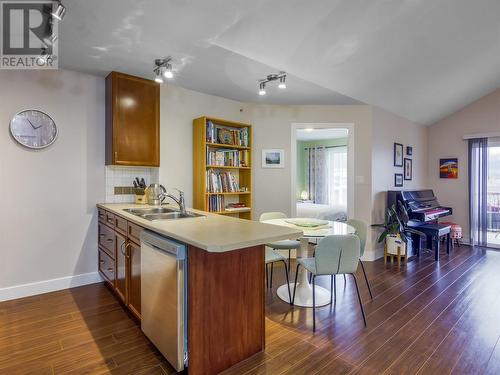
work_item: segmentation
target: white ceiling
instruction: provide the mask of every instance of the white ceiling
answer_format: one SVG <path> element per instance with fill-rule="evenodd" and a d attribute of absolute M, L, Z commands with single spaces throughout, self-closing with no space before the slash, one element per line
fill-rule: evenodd
<path fill-rule="evenodd" d="M 338 128 L 332 128 L 328 129 L 322 128 L 316 129 L 312 127 L 308 129 L 297 129 L 296 135 L 296 139 L 302 141 L 321 140 L 343 138 L 347 138 L 348 134 L 348 129 Z"/>
<path fill-rule="evenodd" d="M 153 59 L 172 54 L 178 71 L 174 84 L 196 90 L 237 100 L 281 104 L 357 104 L 362 102 L 375 105 L 414 121 L 429 124 L 463 107 L 500 86 L 500 0 L 363 0 L 318 0 L 314 1 L 292 0 L 231 0 L 63 0 L 69 12 L 60 28 L 60 67 L 102 75 L 114 70 L 151 78 Z M 285 92 L 270 89 L 265 97 L 257 96 L 257 80 L 280 69 L 289 72 L 288 88 Z"/>

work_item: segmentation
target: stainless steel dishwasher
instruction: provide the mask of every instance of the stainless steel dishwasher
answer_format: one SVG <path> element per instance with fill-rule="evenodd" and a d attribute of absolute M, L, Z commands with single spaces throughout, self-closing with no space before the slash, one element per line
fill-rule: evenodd
<path fill-rule="evenodd" d="M 141 329 L 145 334 L 177 371 L 182 371 L 187 365 L 187 310 L 186 305 L 186 245 L 174 241 L 147 230 L 143 230 L 141 236 L 141 300 L 142 318 Z"/>

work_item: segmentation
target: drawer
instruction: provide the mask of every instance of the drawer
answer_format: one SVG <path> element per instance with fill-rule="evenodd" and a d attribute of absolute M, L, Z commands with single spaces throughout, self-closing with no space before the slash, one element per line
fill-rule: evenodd
<path fill-rule="evenodd" d="M 114 215 L 111 213 L 106 211 L 106 221 L 109 225 L 114 226 L 115 224 L 115 215 Z"/>
<path fill-rule="evenodd" d="M 113 259 L 115 258 L 116 238 L 114 230 L 110 228 L 106 225 L 99 223 L 98 230 L 99 234 L 98 243 Z"/>
<path fill-rule="evenodd" d="M 121 217 L 117 216 L 115 216 L 114 222 L 115 230 L 122 233 L 122 234 L 126 236 L 127 234 L 128 223 L 127 220 Z"/>
<path fill-rule="evenodd" d="M 115 261 L 104 251 L 100 249 L 99 252 L 99 270 L 104 277 L 113 285 L 114 285 L 115 277 Z"/>
<path fill-rule="evenodd" d="M 129 239 L 130 239 L 138 244 L 140 244 L 140 235 L 143 229 L 143 228 L 139 226 L 129 222 L 128 225 L 128 235 Z"/>
<path fill-rule="evenodd" d="M 99 222 L 105 222 L 106 220 L 106 211 L 104 209 L 98 208 L 98 218 Z"/>

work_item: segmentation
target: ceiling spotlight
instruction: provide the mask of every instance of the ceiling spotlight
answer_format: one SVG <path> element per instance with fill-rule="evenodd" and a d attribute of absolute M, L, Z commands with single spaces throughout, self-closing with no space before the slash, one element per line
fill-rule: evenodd
<path fill-rule="evenodd" d="M 56 10 L 51 13 L 53 17 L 60 21 L 61 21 L 64 19 L 66 12 L 66 7 L 60 2 L 62 1 L 58 1 L 57 4 Z"/>
<path fill-rule="evenodd" d="M 164 79 L 163 78 L 171 79 L 174 75 L 173 74 L 171 62 L 171 57 L 166 57 L 168 58 L 156 59 L 155 62 L 155 67 L 153 70 L 155 74 L 155 82 L 160 83 L 160 84 L 164 83 Z"/>
<path fill-rule="evenodd" d="M 155 71 L 155 82 L 159 83 L 160 84 L 164 83 L 162 69 L 165 69 L 161 67 L 159 69 Z"/>
<path fill-rule="evenodd" d="M 269 75 L 264 79 L 259 80 L 259 95 L 262 95 L 261 96 L 266 94 L 265 87 L 266 83 L 280 80 L 279 81 L 278 87 L 281 89 L 286 89 L 286 73 L 284 72 L 280 72 L 277 74 L 271 74 Z"/>
<path fill-rule="evenodd" d="M 165 78 L 169 79 L 173 78 L 174 74 L 173 76 L 172 65 L 169 63 L 167 63 L 165 69 L 164 73 Z"/>
<path fill-rule="evenodd" d="M 46 48 L 42 48 L 41 53 L 37 58 L 36 61 L 38 66 L 45 66 L 47 63 L 50 56 L 47 52 L 47 50 Z"/>
<path fill-rule="evenodd" d="M 266 95 L 265 86 L 265 82 L 261 82 L 263 83 L 260 83 L 259 90 L 259 95 L 261 96 Z"/>
<path fill-rule="evenodd" d="M 281 78 L 280 76 L 280 82 L 278 86 L 278 88 L 282 89 L 286 89 L 286 87 L 287 87 L 285 82 L 286 78 L 286 76 L 282 76 Z"/>
<path fill-rule="evenodd" d="M 310 128 L 303 129 L 307 132 L 311 132 L 315 129 L 311 128 Z"/>

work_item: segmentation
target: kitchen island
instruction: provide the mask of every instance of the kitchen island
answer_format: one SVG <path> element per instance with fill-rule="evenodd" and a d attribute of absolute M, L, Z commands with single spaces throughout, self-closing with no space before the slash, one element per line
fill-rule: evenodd
<path fill-rule="evenodd" d="M 216 374 L 265 349 L 264 262 L 264 244 L 275 241 L 300 238 L 303 232 L 293 229 L 223 216 L 195 210 L 187 210 L 204 216 L 169 220 L 149 221 L 123 210 L 133 208 L 144 208 L 144 205 L 124 204 L 98 204 L 100 225 L 99 236 L 100 270 L 109 283 L 119 290 L 120 274 L 131 279 L 123 283 L 122 290 L 117 293 L 130 309 L 129 301 L 137 300 L 137 285 L 141 277 L 137 273 L 137 264 L 140 260 L 140 249 L 137 245 L 140 230 L 144 228 L 187 245 L 187 333 L 189 374 Z M 110 234 L 100 232 L 109 230 L 112 225 L 118 236 L 131 238 L 129 247 L 125 238 L 125 245 L 119 245 L 119 240 L 114 241 L 114 259 L 116 272 L 106 273 L 101 269 L 102 257 L 110 256 Z M 120 272 L 119 260 L 123 253 L 123 261 L 128 262 L 128 271 Z M 140 304 L 136 303 L 131 309 L 140 319 Z M 128 251 L 135 247 L 135 257 Z"/>

